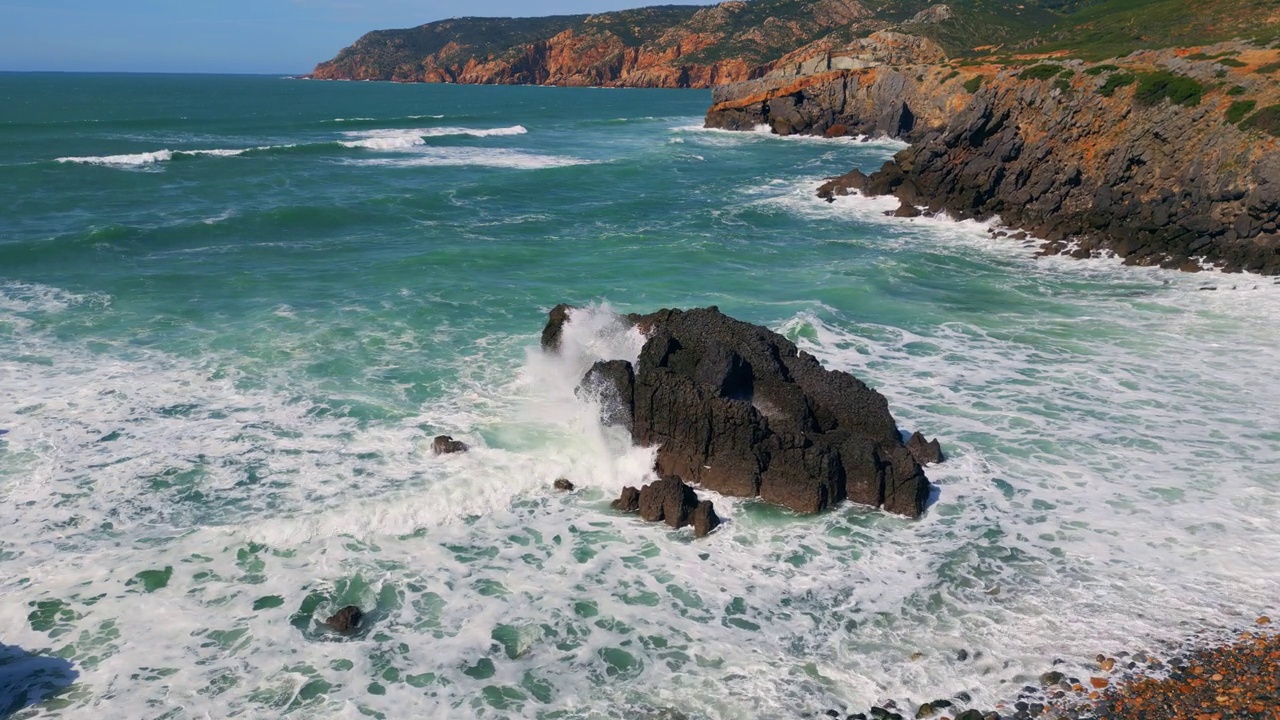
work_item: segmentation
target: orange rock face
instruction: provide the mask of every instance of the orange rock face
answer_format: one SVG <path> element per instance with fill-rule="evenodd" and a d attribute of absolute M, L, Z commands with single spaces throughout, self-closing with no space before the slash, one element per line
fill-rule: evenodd
<path fill-rule="evenodd" d="M 829 34 L 834 29 L 870 18 L 874 14 L 857 0 L 786 0 L 768 5 L 729 1 L 708 8 L 665 6 L 587 16 L 524 19 L 467 18 L 437 22 L 406 30 L 380 31 L 367 34 L 330 61 L 319 64 L 311 76 L 317 79 L 386 80 L 408 82 L 451 82 L 471 84 L 523 84 L 624 87 L 704 88 L 765 75 L 779 57 Z"/>

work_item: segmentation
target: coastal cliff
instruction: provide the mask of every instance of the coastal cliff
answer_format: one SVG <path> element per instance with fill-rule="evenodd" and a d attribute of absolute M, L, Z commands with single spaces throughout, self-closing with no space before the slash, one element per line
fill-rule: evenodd
<path fill-rule="evenodd" d="M 825 48 L 845 46 L 878 31 L 892 30 L 930 39 L 952 55 L 973 54 L 974 48 L 1027 40 L 1069 16 L 1064 12 L 1080 4 L 1079 0 L 961 0 L 951 5 L 932 5 L 926 0 L 730 0 L 713 6 L 656 6 L 598 14 L 525 18 L 458 18 L 427 23 L 414 28 L 372 31 L 315 68 L 313 79 L 628 87 L 703 88 L 760 77 L 795 58 Z"/>
<path fill-rule="evenodd" d="M 847 54 L 865 66 L 832 70 L 831 54 L 819 55 L 819 66 L 797 64 L 752 81 L 716 88 L 707 126 L 740 130 L 767 124 L 776 134 L 887 135 L 914 143 L 869 177 L 855 171 L 824 186 L 823 194 L 895 194 L 904 204 L 961 218 L 993 218 L 1043 238 L 1045 253 L 1067 252 L 1079 258 L 1114 252 L 1128 263 L 1198 270 L 1204 265 L 1275 275 L 1280 269 L 1280 50 L 1233 42 L 1204 47 L 1140 52 L 1099 64 L 1044 56 L 1014 64 L 943 63 L 893 64 L 862 50 Z"/>
<path fill-rule="evenodd" d="M 466 18 L 429 23 L 413 29 L 370 32 L 332 59 L 315 67 L 313 79 L 389 80 L 405 82 L 445 82 L 471 84 L 520 84 L 586 86 L 706 88 L 763 74 L 776 58 L 839 29 L 869 32 L 887 25 L 890 20 L 872 18 L 873 12 L 857 0 L 756 0 L 752 2 L 731 1 L 714 6 L 658 6 L 602 14 L 532 18 Z"/>

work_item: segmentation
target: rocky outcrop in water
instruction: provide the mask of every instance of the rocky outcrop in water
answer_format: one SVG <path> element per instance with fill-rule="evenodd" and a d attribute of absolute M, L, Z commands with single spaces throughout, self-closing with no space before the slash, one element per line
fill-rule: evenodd
<path fill-rule="evenodd" d="M 456 440 L 447 435 L 440 435 L 433 439 L 432 447 L 434 454 L 450 454 L 466 452 L 468 447 L 464 442 Z"/>
<path fill-rule="evenodd" d="M 904 443 L 884 397 L 847 373 L 827 370 L 814 358 L 777 333 L 723 315 L 715 308 L 684 310 L 667 310 L 628 317 L 647 337 L 636 366 L 621 360 L 597 362 L 587 373 L 579 390 L 599 396 L 605 421 L 625 426 L 637 444 L 658 448 L 654 470 L 663 479 L 676 479 L 731 496 L 755 497 L 802 512 L 818 512 L 847 499 L 910 517 L 922 514 L 932 486 Z M 624 494 L 615 507 L 644 509 L 642 499 Z"/>
<path fill-rule="evenodd" d="M 651 522 L 663 522 L 677 529 L 692 525 L 696 539 L 704 537 L 722 523 L 710 501 L 699 501 L 693 489 L 677 478 L 668 477 L 646 485 L 638 490 L 633 487 L 625 487 L 619 499 L 611 503 L 614 508 L 624 512 L 638 512 L 644 520 Z"/>
<path fill-rule="evenodd" d="M 358 606 L 346 606 L 341 609 L 324 621 L 325 625 L 340 633 L 347 634 L 354 632 L 358 629 L 363 617 L 363 613 Z"/>
<path fill-rule="evenodd" d="M 766 124 L 779 134 L 828 134 L 837 126 L 843 134 L 888 135 L 914 143 L 869 177 L 850 173 L 819 190 L 828 199 L 850 193 L 896 195 L 904 204 L 961 218 L 999 218 L 1006 224 L 1027 230 L 1045 240 L 1044 251 L 1086 257 L 1111 252 L 1131 263 L 1197 270 L 1204 263 L 1228 270 L 1280 275 L 1280 88 L 1274 68 L 1280 66 L 1280 50 L 1228 42 L 1214 47 L 1144 52 L 1104 63 L 1046 61 L 1032 66 L 929 65 L 886 66 L 794 76 L 777 75 L 716 89 L 706 125 L 739 130 Z"/>

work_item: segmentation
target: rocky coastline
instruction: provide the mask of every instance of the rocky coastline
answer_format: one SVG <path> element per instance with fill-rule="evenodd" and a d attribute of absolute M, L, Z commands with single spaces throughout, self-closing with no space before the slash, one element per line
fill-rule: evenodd
<path fill-rule="evenodd" d="M 856 171 L 823 186 L 826 197 L 852 193 L 897 196 L 903 205 L 960 219 L 999 220 L 1042 239 L 1044 253 L 1089 257 L 1115 254 L 1128 263 L 1196 271 L 1205 268 L 1280 275 L 1280 84 L 1270 68 L 1280 60 L 1280 50 L 1231 42 L 1209 47 L 1148 51 L 1101 63 L 1041 58 L 1014 65 L 959 63 L 894 64 L 877 48 L 864 55 L 864 67 L 828 70 L 833 61 L 794 65 L 759 79 L 715 88 L 705 126 L 742 131 L 765 125 L 778 134 L 890 136 L 913 143 L 869 176 Z"/>

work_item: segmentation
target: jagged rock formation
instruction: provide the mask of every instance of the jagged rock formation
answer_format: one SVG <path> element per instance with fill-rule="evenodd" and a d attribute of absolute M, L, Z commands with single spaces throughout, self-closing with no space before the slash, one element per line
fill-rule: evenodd
<path fill-rule="evenodd" d="M 1129 263 L 1198 269 L 1203 262 L 1228 270 L 1280 275 L 1280 72 L 1280 50 L 1228 42 L 1213 47 L 1145 52 L 1100 64 L 1049 60 L 1034 66 L 884 66 L 789 77 L 775 76 L 715 89 L 707 125 L 741 130 L 766 123 L 779 133 L 829 134 L 835 126 L 850 134 L 885 134 L 915 143 L 870 177 L 850 174 L 822 188 L 827 197 L 854 192 L 895 195 L 905 204 L 964 218 L 999 218 L 1045 239 L 1047 253 L 1069 252 L 1079 258 L 1112 251 Z"/>
<path fill-rule="evenodd" d="M 827 370 L 785 338 L 766 329 L 727 317 L 714 308 L 690 310 L 663 310 L 653 314 L 627 316 L 647 337 L 636 366 L 621 360 L 597 362 L 583 379 L 583 389 L 601 396 L 605 420 L 626 426 L 636 443 L 657 448 L 655 470 L 659 477 L 692 483 L 730 496 L 755 497 L 802 512 L 818 512 L 847 499 L 910 517 L 923 513 L 931 485 L 903 441 L 884 397 L 847 373 Z M 626 492 L 614 507 L 645 510 L 644 498 Z M 548 325 L 564 323 L 553 310 Z"/>
<path fill-rule="evenodd" d="M 694 527 L 695 538 L 705 537 L 722 523 L 710 501 L 699 501 L 693 489 L 675 477 L 661 479 L 644 486 L 638 490 L 632 486 L 624 488 L 619 499 L 611 503 L 614 508 L 624 512 L 638 512 L 644 520 L 651 522 L 663 522 L 677 529 L 690 525 Z"/>

